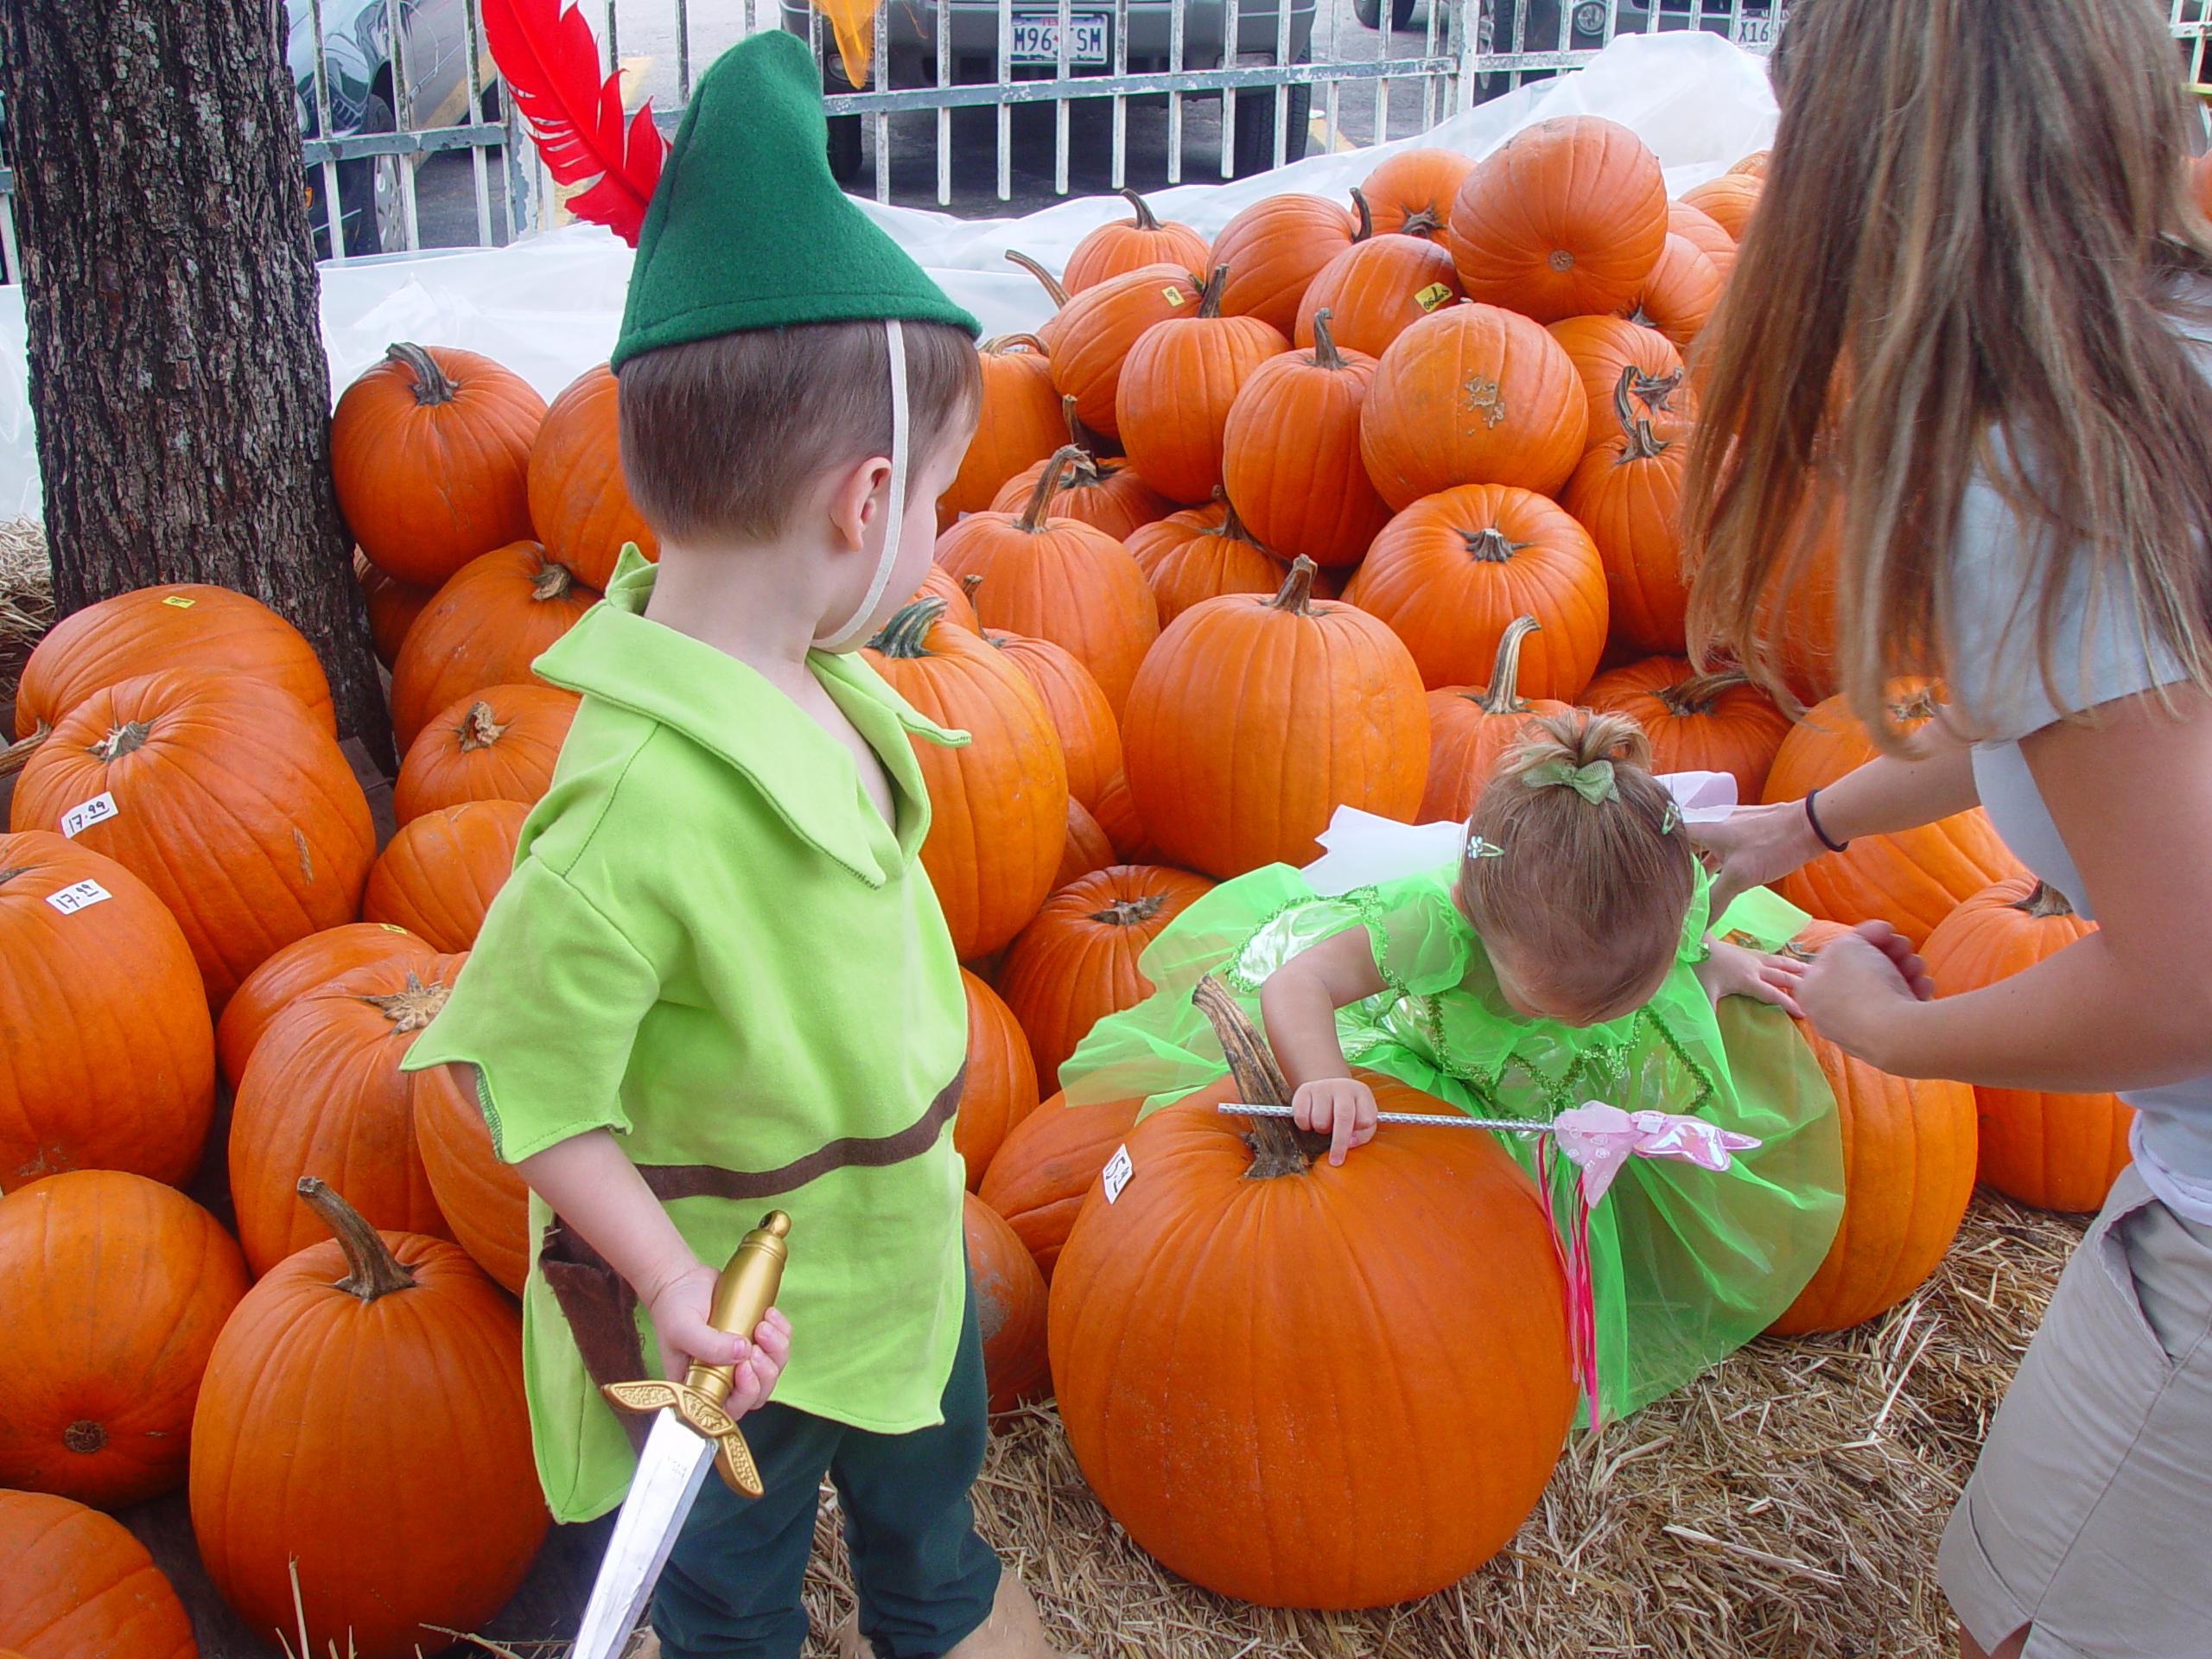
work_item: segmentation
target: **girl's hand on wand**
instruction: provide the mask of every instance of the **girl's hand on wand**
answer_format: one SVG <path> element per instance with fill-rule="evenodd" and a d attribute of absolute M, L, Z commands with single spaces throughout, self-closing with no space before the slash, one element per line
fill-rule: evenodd
<path fill-rule="evenodd" d="M 1817 1031 L 1856 1057 L 1884 1069 L 1885 1041 L 1915 1003 L 1933 1000 L 1934 988 L 1923 959 L 1913 952 L 1910 943 L 1885 921 L 1867 921 L 1823 946 L 1799 979 L 1796 998 Z"/>
<path fill-rule="evenodd" d="M 1291 1102 L 1295 1124 L 1301 1129 L 1331 1135 L 1330 1164 L 1341 1166 L 1348 1149 L 1371 1141 L 1376 1131 L 1378 1107 L 1370 1087 L 1350 1077 L 1313 1079 L 1299 1086 Z"/>

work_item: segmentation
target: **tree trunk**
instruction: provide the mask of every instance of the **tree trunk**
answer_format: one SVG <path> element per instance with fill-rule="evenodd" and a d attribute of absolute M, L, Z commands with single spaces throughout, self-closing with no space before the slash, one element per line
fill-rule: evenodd
<path fill-rule="evenodd" d="M 0 0 L 0 98 L 8 117 L 29 332 L 29 381 L 58 610 L 63 614 L 117 593 L 165 581 L 208 582 L 251 594 L 294 622 L 315 646 L 329 677 L 341 734 L 354 734 L 389 769 L 391 736 L 328 465 L 329 373 L 321 346 L 295 99 L 283 60 L 282 0 Z"/>

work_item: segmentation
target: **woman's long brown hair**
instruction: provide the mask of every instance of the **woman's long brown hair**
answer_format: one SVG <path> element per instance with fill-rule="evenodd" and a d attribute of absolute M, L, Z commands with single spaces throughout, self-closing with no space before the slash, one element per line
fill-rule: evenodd
<path fill-rule="evenodd" d="M 1759 203 L 1706 340 L 1699 436 L 1688 466 L 1683 514 L 1694 582 L 1689 626 L 1696 654 L 1733 652 L 1764 684 L 1778 689 L 1783 603 L 1813 577 L 1825 539 L 1835 556 L 1840 680 L 1854 713 L 1884 736 L 1883 685 L 1895 675 L 1944 673 L 1952 629 L 1946 578 L 1966 486 L 1982 468 L 2018 513 L 2029 547 L 2044 554 L 2034 642 L 2052 700 L 2067 708 L 2081 676 L 2050 652 L 2073 573 L 2087 565 L 2092 605 L 2119 606 L 2148 639 L 2165 641 L 2201 688 L 2212 679 L 2212 391 L 2174 327 L 2209 293 L 2187 280 L 2212 275 L 2212 245 L 2186 194 L 2188 110 L 2180 54 L 2147 0 L 1808 0 L 1794 9 L 1774 72 L 1782 114 Z"/>

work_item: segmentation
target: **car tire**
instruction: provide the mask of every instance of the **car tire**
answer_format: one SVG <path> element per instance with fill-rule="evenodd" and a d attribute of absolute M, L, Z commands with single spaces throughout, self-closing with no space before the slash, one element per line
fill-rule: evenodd
<path fill-rule="evenodd" d="M 1303 159 L 1308 144 L 1312 87 L 1309 82 L 1287 86 L 1240 90 L 1234 114 L 1234 175 L 1241 179 L 1274 168 L 1274 122 L 1277 98 L 1287 97 L 1289 104 L 1285 136 L 1285 163 Z"/>
<path fill-rule="evenodd" d="M 862 117 L 855 115 L 830 117 L 827 121 L 829 164 L 834 180 L 841 185 L 849 185 L 858 178 L 863 165 Z"/>
<path fill-rule="evenodd" d="M 1357 21 L 1365 27 L 1375 29 L 1381 29 L 1381 0 L 1353 0 L 1353 9 Z M 1391 28 L 1394 32 L 1408 29 L 1414 9 L 1414 0 L 1391 0 Z"/>
<path fill-rule="evenodd" d="M 382 157 L 363 157 L 339 163 L 339 200 L 347 257 L 372 256 L 385 251 L 377 209 L 377 175 Z M 357 131 L 364 133 L 391 132 L 397 127 L 390 105 L 383 97 L 372 92 L 365 102 L 362 119 Z M 327 246 L 327 229 L 319 222 L 319 248 Z"/>

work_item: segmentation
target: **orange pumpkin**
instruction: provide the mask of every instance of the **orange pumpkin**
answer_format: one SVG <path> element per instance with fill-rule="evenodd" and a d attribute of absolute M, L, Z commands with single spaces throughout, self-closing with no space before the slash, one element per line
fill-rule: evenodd
<path fill-rule="evenodd" d="M 1084 808 L 1096 802 L 1122 765 L 1122 747 L 1114 712 L 1095 677 L 1066 650 L 1051 641 L 1017 634 L 986 632 L 982 635 L 1022 672 L 1043 702 L 1058 740 L 1067 770 L 1069 798 Z"/>
<path fill-rule="evenodd" d="M 1401 511 L 1423 497 L 1464 484 L 1502 484 L 1552 495 L 1566 482 L 1583 453 L 1589 421 L 1574 365 L 1551 335 L 1523 316 L 1488 304 L 1448 307 L 1413 325 L 1398 336 L 1380 359 L 1362 412 L 1362 453 L 1370 477 L 1383 499 Z"/>
<path fill-rule="evenodd" d="M 356 549 L 353 558 L 355 576 L 361 588 L 367 609 L 374 654 L 387 671 L 393 666 L 408 629 L 435 596 L 435 589 L 403 582 L 374 566 Z"/>
<path fill-rule="evenodd" d="M 218 1332 L 250 1283 L 238 1248 L 212 1216 L 171 1187 L 124 1172 L 86 1170 L 42 1178 L 0 1202 L 0 1312 L 10 1333 L 10 1362 L 0 1370 L 0 1485 L 53 1493 L 111 1510 L 160 1496 L 184 1481 L 192 1412 L 202 1371 Z"/>
<path fill-rule="evenodd" d="M 978 1196 L 1006 1221 L 1027 1248 L 1049 1285 L 1059 1255 L 1084 1200 L 1102 1169 L 1134 1127 L 1141 1102 L 1134 1099 L 1070 1107 L 1057 1093 L 1008 1132 L 983 1179 Z"/>
<path fill-rule="evenodd" d="M 1062 441 L 1061 397 L 1053 386 L 1043 343 L 1033 334 L 1013 334 L 986 340 L 979 346 L 982 389 L 976 424 L 955 479 L 938 504 L 940 531 L 955 522 L 959 512 L 985 510 L 1007 480 L 1051 454 Z"/>
<path fill-rule="evenodd" d="M 198 1659 L 190 1618 L 147 1549 L 114 1518 L 67 1498 L 41 1493 L 0 1491 L 0 1555 L 10 1569 L 0 1576 L 0 1642 L 26 1659 Z"/>
<path fill-rule="evenodd" d="M 984 1363 L 988 1411 L 995 1415 L 1012 1410 L 1025 1402 L 1048 1396 L 1051 1389 L 1046 1347 L 1047 1293 L 1045 1280 L 1024 1243 L 991 1208 L 971 1192 L 963 1196 L 966 1255 L 973 1286 Z"/>
<path fill-rule="evenodd" d="M 921 585 L 911 597 L 909 602 L 934 595 L 945 601 L 945 620 L 976 632 L 981 627 L 967 593 L 974 583 L 956 579 L 940 565 L 932 562 Z"/>
<path fill-rule="evenodd" d="M 9 1192 L 46 1175 L 86 1167 L 124 1170 L 176 1185 L 188 1181 L 198 1166 L 214 1108 L 214 1051 L 205 990 L 190 945 L 158 895 L 123 866 L 59 835 L 41 831 L 0 836 L 0 1032 L 7 1034 L 7 1062 L 0 1067 L 0 1192 Z"/>
<path fill-rule="evenodd" d="M 397 923 L 362 922 L 345 924 L 307 936 L 274 953 L 248 976 L 226 1006 L 216 1028 L 216 1049 L 223 1074 L 235 1088 L 243 1079 L 246 1062 L 272 1020 L 296 998 L 360 966 L 398 958 L 425 965 L 439 952 Z"/>
<path fill-rule="evenodd" d="M 1134 218 L 1109 221 L 1085 234 L 1068 257 L 1060 281 L 1069 295 L 1078 294 L 1106 279 L 1150 265 L 1165 264 L 1184 270 L 1197 271 L 1211 268 L 1206 240 L 1185 224 L 1160 220 L 1136 191 L 1124 188 L 1115 192 L 1132 205 Z"/>
<path fill-rule="evenodd" d="M 1061 861 L 1053 879 L 1053 891 L 1057 892 L 1072 882 L 1116 862 L 1118 857 L 1109 837 L 1096 818 L 1071 794 L 1067 828 Z"/>
<path fill-rule="evenodd" d="M 339 399 L 330 423 L 330 466 L 341 513 L 369 561 L 400 580 L 433 589 L 472 558 L 533 533 L 527 483 L 530 453 L 547 410 L 544 402 L 523 378 L 476 352 L 399 342 L 358 377 Z"/>
<path fill-rule="evenodd" d="M 2101 1208 L 2113 1182 L 2132 1160 L 2127 1141 L 2135 1114 L 2113 1093 L 2075 1094 L 1977 1086 L 1972 1090 L 1979 1116 L 1979 1179 L 2020 1202 L 2053 1210 L 2088 1212 Z M 1923 951 L 1939 997 L 1980 990 L 2023 971 L 2095 930 L 2055 890 L 2026 874 L 1999 880 L 1966 899 L 1928 935 Z"/>
<path fill-rule="evenodd" d="M 1314 276 L 1300 302 L 1294 335 L 1295 345 L 1310 347 L 1314 342 L 1313 319 L 1317 311 L 1329 311 L 1337 340 L 1343 347 L 1378 356 L 1408 325 L 1463 296 L 1451 255 L 1424 236 L 1373 231 L 1369 205 L 1360 190 L 1352 193 L 1361 215 L 1361 230 L 1351 245 Z"/>
<path fill-rule="evenodd" d="M 1325 307 L 1313 319 L 1311 350 L 1284 354 L 1259 365 L 1230 407 L 1224 434 L 1224 476 L 1229 499 L 1260 541 L 1287 559 L 1303 555 L 1326 569 L 1355 563 L 1389 519 L 1390 511 L 1369 477 L 1361 448 L 1361 416 L 1376 372 L 1376 360 L 1358 352 L 1338 350 Z"/>
<path fill-rule="evenodd" d="M 1428 781 L 1416 818 L 1418 822 L 1465 821 L 1505 753 L 1532 718 L 1571 713 L 1573 704 L 1549 698 L 1524 698 L 1518 690 L 1519 661 L 1526 635 L 1541 629 L 1534 615 L 1515 617 L 1501 632 L 1487 687 L 1446 686 L 1427 694 L 1432 734 Z"/>
<path fill-rule="evenodd" d="M 528 1189 L 513 1167 L 498 1157 L 480 1103 L 456 1086 L 444 1066 L 408 1074 L 408 1093 L 415 1140 L 431 1191 L 451 1235 L 485 1272 L 510 1293 L 522 1294 L 531 1260 L 531 1234 L 528 1217 Z"/>
<path fill-rule="evenodd" d="M 1398 151 L 1378 164 L 1359 186 L 1360 194 L 1368 203 L 1376 232 L 1433 237 L 1443 231 L 1458 194 L 1476 162 L 1455 150 L 1428 147 Z"/>
<path fill-rule="evenodd" d="M 968 1189 L 975 1190 L 1007 1131 L 1036 1108 L 1039 1099 L 1038 1073 L 1022 1027 L 1002 999 L 981 978 L 963 967 L 960 971 L 967 1001 L 968 1033 L 967 1068 L 955 1121 L 954 1142 L 966 1166 Z"/>
<path fill-rule="evenodd" d="M 96 692 L 130 679 L 170 669 L 188 669 L 254 680 L 291 694 L 325 732 L 334 732 L 334 715 L 326 677 L 312 647 L 293 626 L 257 601 L 227 588 L 197 583 L 168 583 L 126 592 L 78 610 L 55 624 L 41 639 L 23 667 L 16 696 L 15 734 L 20 739 L 55 726 Z"/>
<path fill-rule="evenodd" d="M 194 1417 L 189 1486 L 194 1532 L 214 1586 L 257 1629 L 302 1631 L 309 1653 L 331 1646 L 364 1659 L 401 1659 L 443 1648 L 451 1630 L 479 1629 L 518 1588 L 550 1526 L 533 1465 L 522 1380 L 520 1317 L 511 1302 L 455 1245 L 403 1232 L 378 1233 L 319 1181 L 301 1192 L 335 1236 L 301 1249 L 250 1290 L 214 1345 Z"/>
<path fill-rule="evenodd" d="M 1694 243 L 1670 232 L 1665 238 L 1662 256 L 1624 310 L 1630 321 L 1657 330 L 1679 347 L 1687 347 L 1696 339 L 1718 301 L 1724 283 L 1721 272 Z"/>
<path fill-rule="evenodd" d="M 1313 565 L 1300 558 L 1272 598 L 1236 594 L 1203 601 L 1176 620 L 1147 658 L 1131 693 L 1123 728 L 1126 778 L 1144 824 L 1171 861 L 1224 879 L 1276 861 L 1303 866 L 1320 854 L 1315 837 L 1342 804 L 1402 820 L 1418 805 L 1426 778 L 1429 730 L 1418 667 L 1384 622 L 1349 603 L 1308 603 Z"/>
<path fill-rule="evenodd" d="M 1469 297 L 1481 303 L 1511 308 L 1541 322 L 1622 310 L 1643 286 L 1663 252 L 1668 197 L 1658 161 L 1635 134 L 1618 124 L 1593 115 L 1546 120 L 1522 130 L 1472 168 L 1454 200 L 1445 237 Z"/>
<path fill-rule="evenodd" d="M 1764 149 L 1748 155 L 1738 160 L 1727 169 L 1730 174 L 1745 175 L 1763 179 L 1765 175 L 1770 152 Z"/>
<path fill-rule="evenodd" d="M 1573 317 L 1550 326 L 1548 332 L 1567 354 L 1583 386 L 1587 418 L 1586 449 L 1603 445 L 1619 430 L 1616 403 L 1624 372 L 1633 371 L 1627 387 L 1632 411 L 1647 418 L 1689 413 L 1692 401 L 1684 382 L 1684 365 L 1679 352 L 1663 334 L 1620 317 Z"/>
<path fill-rule="evenodd" d="M 210 1004 L 217 1009 L 254 968 L 292 940 L 353 918 L 375 840 L 367 804 L 350 765 L 328 731 L 289 694 L 244 676 L 173 668 L 98 690 L 63 719 L 18 779 L 10 810 L 15 830 L 69 830 L 104 800 L 111 809 L 77 831 L 77 844 L 111 858 L 137 874 L 175 915 L 200 969 Z"/>
<path fill-rule="evenodd" d="M 1011 939 L 1042 904 L 1059 861 L 1065 835 L 1066 769 L 1045 703 L 1020 670 L 971 631 L 942 624 L 943 602 L 931 597 L 901 608 L 868 647 L 868 658 L 897 691 L 928 719 L 972 734 L 971 745 L 955 748 L 916 741 L 914 747 L 933 812 L 920 855 L 943 909 L 958 956 L 964 960 L 985 956 Z"/>
<path fill-rule="evenodd" d="M 1135 863 L 1157 862 L 1162 857 L 1145 826 L 1127 782 L 1126 769 L 1110 779 L 1096 809 L 1095 817 L 1122 862 Z"/>
<path fill-rule="evenodd" d="M 1675 654 L 1685 650 L 1688 593 L 1682 569 L 1680 499 L 1691 429 L 1688 423 L 1670 416 L 1654 415 L 1631 395 L 1640 371 L 1633 365 L 1624 367 L 1615 386 L 1606 437 L 1588 448 L 1560 499 L 1567 512 L 1586 529 L 1604 565 L 1611 628 L 1615 639 L 1632 650 Z"/>
<path fill-rule="evenodd" d="M 549 557 L 535 542 L 518 542 L 475 560 L 449 580 L 410 630 L 391 673 L 391 700 L 395 735 L 404 753 L 443 709 L 464 697 L 495 686 L 537 682 L 530 665 L 600 599 L 599 591 L 579 583 L 569 567 Z"/>
<path fill-rule="evenodd" d="M 1737 780 L 1738 801 L 1759 801 L 1777 753 L 1792 729 L 1792 723 L 1764 693 L 1749 683 L 1742 671 L 1732 668 L 1701 674 L 1683 658 L 1656 656 L 1599 674 L 1583 691 L 1581 703 L 1593 709 L 1626 714 L 1637 720 L 1649 740 L 1657 772 L 1711 771 L 1730 772 Z"/>
<path fill-rule="evenodd" d="M 1099 282 L 1071 297 L 1049 274 L 1025 256 L 1009 252 L 1008 257 L 1036 274 L 1059 309 L 1037 332 L 1047 348 L 1053 384 L 1062 395 L 1075 397 L 1077 413 L 1085 424 L 1108 438 L 1116 438 L 1116 398 L 1123 361 L 1137 339 L 1156 322 L 1190 313 L 1205 283 L 1180 265 L 1151 264 Z"/>
<path fill-rule="evenodd" d="M 512 800 L 472 800 L 422 813 L 400 829 L 371 868 L 362 905 L 364 920 L 399 925 L 441 951 L 463 952 L 474 944 L 486 912 L 511 870 L 528 806 Z"/>
<path fill-rule="evenodd" d="M 1231 508 L 1218 505 L 1189 510 L 1141 531 L 1127 543 L 1146 573 L 1164 626 L 1198 602 L 1230 593 L 1273 594 L 1281 587 L 1287 566 L 1249 533 Z"/>
<path fill-rule="evenodd" d="M 1217 235 L 1211 255 L 1213 264 L 1229 269 L 1220 303 L 1226 315 L 1255 317 L 1287 337 L 1294 327 L 1299 302 L 1312 281 L 1329 262 L 1350 245 L 1355 227 L 1351 214 L 1327 199 L 1300 192 L 1266 196 L 1235 213 Z"/>
<path fill-rule="evenodd" d="M 1203 289 L 1195 314 L 1157 323 L 1132 345 L 1116 388 L 1116 426 L 1129 459 L 1148 484 L 1172 499 L 1192 505 L 1209 501 L 1222 487 L 1223 428 L 1237 392 L 1261 364 L 1291 349 L 1284 333 L 1252 316 L 1222 315 L 1219 301 L 1228 267 L 1218 265 Z"/>
<path fill-rule="evenodd" d="M 1841 853 L 1825 853 L 1777 883 L 1782 895 L 1816 917 L 1849 925 L 1872 918 L 1888 920 L 1917 946 L 1957 905 L 1994 882 L 2025 874 L 1979 808 L 1916 829 L 1856 838 Z M 1830 785 L 1877 753 L 1863 729 L 1838 697 L 1814 706 L 1783 741 L 1768 776 L 1763 798 L 1768 802 L 1800 801 L 1808 790 Z M 1898 728 L 1910 733 L 1934 716 L 1937 700 L 1926 683 L 1907 682 L 1897 687 L 1889 709 Z"/>
<path fill-rule="evenodd" d="M 1764 187 L 1761 177 L 1731 172 L 1684 192 L 1680 200 L 1706 214 L 1740 245 Z"/>
<path fill-rule="evenodd" d="M 1688 202 L 1678 200 L 1669 203 L 1669 234 L 1683 238 L 1705 254 L 1725 286 L 1738 251 L 1735 239 L 1711 216 Z"/>
<path fill-rule="evenodd" d="M 1176 504 L 1149 484 L 1128 459 L 1098 455 L 1074 410 L 1075 399 L 1063 398 L 1067 447 L 1076 452 L 1072 460 L 1062 462 L 1057 451 L 1008 478 L 988 505 L 993 512 L 1019 514 L 1034 494 L 1045 472 L 1059 467 L 1058 479 L 1046 503 L 1046 517 L 1072 518 L 1093 526 L 1114 539 L 1122 541 L 1141 528 L 1177 511 Z"/>
<path fill-rule="evenodd" d="M 588 370 L 559 394 L 547 410 L 531 448 L 527 469 L 528 517 L 549 557 L 568 567 L 586 585 L 603 590 L 625 543 L 635 543 L 646 559 L 658 559 L 658 541 L 630 499 L 622 473 L 619 450 L 617 378 L 603 365 Z"/>
<path fill-rule="evenodd" d="M 1050 492 L 1080 454 L 1071 446 L 1057 452 L 1020 514 L 995 512 L 969 516 L 938 539 L 936 558 L 956 577 L 979 576 L 972 599 L 983 626 L 1054 641 L 1065 648 L 1093 674 L 1118 716 L 1141 660 L 1159 630 L 1156 608 L 1141 569 L 1120 542 L 1087 524 L 1046 515 Z"/>
<path fill-rule="evenodd" d="M 580 701 L 577 694 L 539 683 L 490 687 L 448 704 L 420 732 L 403 760 L 392 797 L 395 818 L 402 827 L 428 811 L 473 800 L 504 800 L 534 805 L 550 786 L 555 763 Z"/>
<path fill-rule="evenodd" d="M 1179 913 L 1215 885 L 1203 877 L 1170 868 L 1116 865 L 1058 889 L 1009 947 L 999 974 L 1000 990 L 1026 1034 L 1042 1082 L 1056 1087 L 1060 1067 L 1100 1018 L 1136 1005 L 1154 988 L 1136 966 L 1141 953 Z"/>
<path fill-rule="evenodd" d="M 1595 672 L 1606 636 L 1606 582 L 1598 550 L 1580 524 L 1553 503 L 1528 491 L 1495 485 L 1470 485 L 1444 491 L 1407 507 L 1385 528 L 1345 589 L 1345 601 L 1388 623 L 1407 645 L 1427 688 L 1471 683 L 1492 663 L 1501 634 L 1516 616 L 1531 615 L 1542 626 L 1541 634 L 1522 647 L 1521 690 L 1532 696 L 1572 700 Z"/>
<path fill-rule="evenodd" d="M 408 1079 L 398 1065 L 417 1033 L 442 1006 L 462 959 L 439 956 L 424 965 L 397 958 L 359 967 L 298 997 L 276 1018 L 254 1049 L 238 1092 L 228 1150 L 231 1188 L 238 1236 L 249 1265 L 257 1276 L 317 1240 L 315 1217 L 299 1205 L 294 1189 L 302 1175 L 346 1184 L 365 1216 L 399 1230 L 449 1236 L 416 1143 Z"/>

